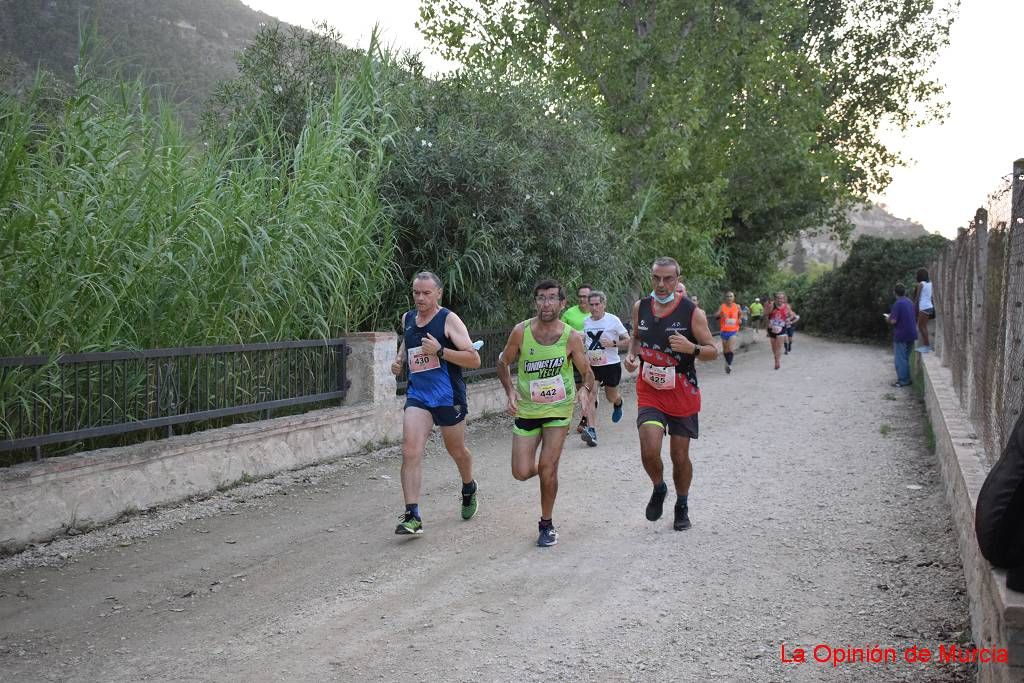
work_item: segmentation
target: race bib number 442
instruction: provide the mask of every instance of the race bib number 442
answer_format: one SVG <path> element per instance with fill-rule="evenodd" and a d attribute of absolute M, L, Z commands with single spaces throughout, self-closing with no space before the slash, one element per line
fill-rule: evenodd
<path fill-rule="evenodd" d="M 657 366 L 645 363 L 643 367 L 642 376 L 643 380 L 648 384 L 653 387 L 660 390 L 670 390 L 675 388 L 676 378 L 676 374 L 675 367 L 667 367 Z"/>
<path fill-rule="evenodd" d="M 531 401 L 535 403 L 555 403 L 566 399 L 566 388 L 560 374 L 553 377 L 531 380 L 529 385 L 530 391 Z"/>
<path fill-rule="evenodd" d="M 408 358 L 409 372 L 415 374 L 440 367 L 440 359 L 434 354 L 426 354 L 421 346 L 408 349 Z"/>

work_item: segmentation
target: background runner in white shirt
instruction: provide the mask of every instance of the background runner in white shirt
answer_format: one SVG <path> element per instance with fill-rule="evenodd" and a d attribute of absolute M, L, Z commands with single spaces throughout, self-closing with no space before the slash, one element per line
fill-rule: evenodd
<path fill-rule="evenodd" d="M 613 405 L 612 422 L 618 422 L 622 416 L 622 399 L 618 389 L 621 378 L 622 365 L 619 354 L 620 344 L 624 349 L 629 340 L 629 335 L 618 316 L 606 312 L 606 295 L 602 291 L 592 290 L 589 296 L 590 314 L 583 322 L 584 343 L 589 362 L 597 380 L 604 387 L 606 399 Z M 580 437 L 589 445 L 596 446 L 596 410 L 593 420 Z"/>

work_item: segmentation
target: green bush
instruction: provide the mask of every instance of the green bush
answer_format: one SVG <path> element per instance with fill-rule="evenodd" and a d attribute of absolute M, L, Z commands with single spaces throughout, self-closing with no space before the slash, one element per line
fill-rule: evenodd
<path fill-rule="evenodd" d="M 614 225 L 608 194 L 608 145 L 589 119 L 570 121 L 545 112 L 543 93 L 522 87 L 504 88 L 458 77 L 437 82 L 420 79 L 404 86 L 410 105 L 399 108 L 411 117 L 396 134 L 385 197 L 398 230 L 405 282 L 391 298 L 406 306 L 408 281 L 417 270 L 430 269 L 446 283 L 446 301 L 476 325 L 503 324 L 529 313 L 533 283 L 542 276 L 555 276 L 571 287 L 587 278 L 603 289 L 621 289 L 627 268 L 622 247 L 626 233 Z"/>
<path fill-rule="evenodd" d="M 863 236 L 854 242 L 848 259 L 839 267 L 821 277 L 806 291 L 796 287 L 789 297 L 802 318 L 800 323 L 808 330 L 830 335 L 869 339 L 888 339 L 891 333 L 881 314 L 889 310 L 894 299 L 893 286 L 900 281 L 907 287 L 909 296 L 913 291 L 916 270 L 932 261 L 949 241 L 939 235 L 930 235 L 912 240 L 892 240 Z"/>

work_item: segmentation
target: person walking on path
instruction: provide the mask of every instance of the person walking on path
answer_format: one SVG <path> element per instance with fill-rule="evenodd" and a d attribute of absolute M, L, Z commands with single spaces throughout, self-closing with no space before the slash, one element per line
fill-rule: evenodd
<path fill-rule="evenodd" d="M 654 290 L 652 294 L 636 302 L 633 307 L 631 345 L 623 366 L 630 373 L 641 367 L 637 385 L 638 415 L 637 419 L 642 463 L 654 487 L 646 508 L 646 518 L 652 522 L 660 519 L 668 489 L 665 482 L 661 450 L 664 437 L 668 433 L 676 497 L 673 528 L 680 531 L 690 528 L 691 524 L 688 514 L 688 497 L 693 471 L 689 452 L 691 439 L 698 439 L 698 416 L 701 398 L 694 364 L 696 359 L 714 361 L 718 355 L 705 313 L 691 301 L 676 294 L 675 286 L 680 274 L 679 263 L 669 257 L 659 257 L 652 264 L 651 274 Z"/>
<path fill-rule="evenodd" d="M 902 283 L 897 283 L 894 288 L 896 300 L 892 306 L 889 314 L 883 314 L 893 331 L 894 351 L 894 362 L 897 378 L 891 385 L 897 387 L 909 386 L 912 382 L 910 374 L 910 355 L 917 338 L 915 308 L 914 304 L 906 295 L 906 289 Z"/>
<path fill-rule="evenodd" d="M 755 297 L 754 301 L 750 306 L 750 319 L 755 332 L 761 329 L 763 316 L 764 308 L 759 297 Z"/>
<path fill-rule="evenodd" d="M 537 316 L 515 326 L 497 362 L 497 375 L 506 393 L 508 411 L 514 418 L 511 468 L 514 479 L 523 481 L 539 476 L 541 513 L 537 545 L 543 547 L 557 544 L 558 536 L 553 521 L 553 510 L 558 488 L 558 466 L 572 416 L 576 390 L 570 366 L 575 367 L 583 379 L 579 390 L 581 405 L 591 405 L 594 399 L 594 375 L 589 365 L 581 336 L 558 317 L 565 300 L 565 292 L 556 280 L 546 279 L 536 283 L 534 294 Z M 515 387 L 511 380 L 510 365 L 518 361 Z"/>
<path fill-rule="evenodd" d="M 590 312 L 589 305 L 589 295 L 593 287 L 588 284 L 582 284 L 577 289 L 577 304 L 565 310 L 560 318 L 573 329 L 582 334 L 584 320 Z M 588 423 L 587 411 L 581 409 L 581 418 L 577 426 L 577 433 L 584 434 Z M 582 378 L 574 367 L 573 374 L 575 387 L 578 391 L 581 384 Z"/>
<path fill-rule="evenodd" d="M 628 344 L 629 336 L 620 319 L 615 315 L 606 312 L 607 297 L 603 291 L 591 290 L 589 297 L 590 315 L 584 320 L 584 339 L 588 360 L 596 378 L 604 389 L 606 398 L 612 406 L 612 421 L 617 424 L 622 418 L 622 399 L 618 387 L 621 380 L 622 368 L 619 354 L 620 346 Z M 595 411 L 581 437 L 590 446 L 597 446 L 596 419 L 597 396 L 595 396 Z"/>
<path fill-rule="evenodd" d="M 788 295 L 783 294 L 783 299 L 789 309 L 787 317 L 785 329 L 786 337 L 784 341 L 785 354 L 787 355 L 793 351 L 793 339 L 795 332 L 795 324 L 801 317 L 789 306 Z"/>
<path fill-rule="evenodd" d="M 735 294 L 730 291 L 725 294 L 724 300 L 714 317 L 719 319 L 722 347 L 725 363 L 725 370 L 727 374 L 732 372 L 732 363 L 734 355 L 733 349 L 734 338 L 739 332 L 741 320 L 741 313 L 739 305 L 735 301 Z"/>
<path fill-rule="evenodd" d="M 780 291 L 776 293 L 774 301 L 769 303 L 765 312 L 768 328 L 767 333 L 771 343 L 771 347 L 774 358 L 774 367 L 777 371 L 781 366 L 781 357 L 784 346 L 785 332 L 790 316 L 790 310 L 786 301 L 785 293 Z"/>
<path fill-rule="evenodd" d="M 463 520 L 471 519 L 478 510 L 477 484 L 473 477 L 471 454 L 465 444 L 465 420 L 468 409 L 465 384 L 461 369 L 479 369 L 481 361 L 463 321 L 453 312 L 441 306 L 442 282 L 432 272 L 421 272 L 413 279 L 412 290 L 415 307 L 401 317 L 403 337 L 391 370 L 397 377 L 408 363 L 409 377 L 403 419 L 403 454 L 401 480 L 406 509 L 394 533 L 401 535 L 419 535 L 424 532 L 419 502 L 422 483 L 422 459 L 426 442 L 434 425 L 440 428 L 446 449 L 455 462 L 463 483 L 461 513 Z"/>
<path fill-rule="evenodd" d="M 932 351 L 929 334 L 928 325 L 929 321 L 935 318 L 935 313 L 932 294 L 933 290 L 928 271 L 924 268 L 919 268 L 916 274 L 916 284 L 913 301 L 916 311 L 917 326 L 920 334 L 921 344 L 916 350 L 923 353 Z"/>

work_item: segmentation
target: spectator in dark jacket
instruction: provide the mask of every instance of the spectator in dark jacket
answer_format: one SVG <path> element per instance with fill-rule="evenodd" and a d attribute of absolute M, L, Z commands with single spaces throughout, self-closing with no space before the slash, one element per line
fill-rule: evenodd
<path fill-rule="evenodd" d="M 909 362 L 914 343 L 917 339 L 916 314 L 914 303 L 906 295 L 906 290 L 904 285 L 900 283 L 894 287 L 894 293 L 897 298 L 893 305 L 889 314 L 883 314 L 893 329 L 894 349 L 894 362 L 897 375 L 897 380 L 891 384 L 897 387 L 909 386 L 911 382 Z"/>

